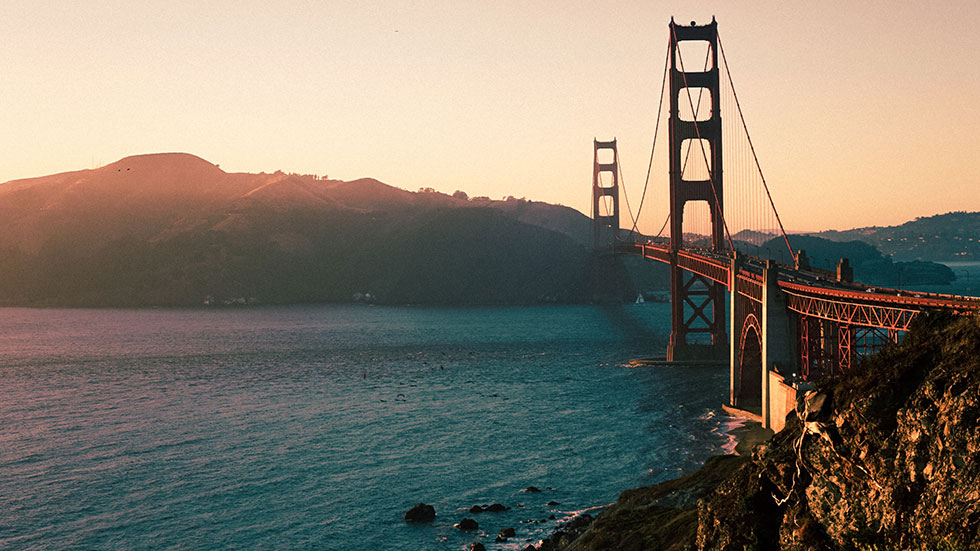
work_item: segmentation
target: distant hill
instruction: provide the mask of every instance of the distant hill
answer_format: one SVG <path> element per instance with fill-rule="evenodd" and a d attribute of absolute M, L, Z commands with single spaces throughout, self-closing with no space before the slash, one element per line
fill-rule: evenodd
<path fill-rule="evenodd" d="M 412 193 L 369 178 L 344 181 L 281 172 L 253 174 L 229 173 L 198 157 L 181 152 L 132 156 L 104 167 L 0 183 L 0 305 L 73 306 L 139 306 L 253 302 L 262 304 L 364 300 L 386 303 L 465 304 L 613 301 L 666 285 L 665 267 L 628 258 L 612 266 L 591 256 L 592 222 L 587 216 L 566 207 L 510 197 L 500 201 L 458 193 L 449 195 L 426 189 Z M 816 267 L 832 267 L 837 258 L 850 257 L 858 279 L 870 284 L 893 285 L 946 282 L 953 278 L 949 269 L 921 260 L 980 259 L 980 213 L 949 213 L 889 228 L 869 228 L 791 237 L 794 248 L 805 248 Z M 779 238 L 749 252 L 779 254 L 785 247 Z M 745 233 L 735 237 L 758 241 L 765 235 Z"/>
<path fill-rule="evenodd" d="M 388 303 L 512 303 L 584 301 L 588 297 L 590 220 L 571 208 L 516 199 L 494 201 L 428 191 L 408 192 L 372 179 L 341 181 L 280 172 L 255 174 L 227 173 L 203 159 L 182 152 L 129 157 L 104 167 L 0 184 L 0 300 L 1 304 L 95 306 L 198 305 L 205 301 L 279 303 L 350 300 L 357 295 Z"/>
<path fill-rule="evenodd" d="M 846 241 L 833 241 L 820 237 L 808 235 L 792 235 L 787 236 L 794 251 L 804 250 L 812 267 L 835 272 L 837 261 L 846 257 L 854 271 L 855 280 L 866 284 L 898 287 L 914 285 L 945 285 L 955 280 L 956 276 L 950 268 L 944 265 L 927 261 L 893 261 L 891 257 L 883 255 L 875 246 L 858 240 Z M 743 243 L 738 245 L 741 251 L 760 257 L 767 257 L 783 263 L 792 265 L 794 261 L 789 252 L 782 237 L 776 237 L 758 247 Z"/>
<path fill-rule="evenodd" d="M 860 241 L 877 247 L 883 254 L 892 256 L 897 260 L 922 260 L 941 261 L 964 260 L 980 260 L 980 212 L 953 212 L 945 214 L 921 218 L 896 226 L 859 228 L 843 231 L 828 231 L 811 234 L 834 241 Z"/>

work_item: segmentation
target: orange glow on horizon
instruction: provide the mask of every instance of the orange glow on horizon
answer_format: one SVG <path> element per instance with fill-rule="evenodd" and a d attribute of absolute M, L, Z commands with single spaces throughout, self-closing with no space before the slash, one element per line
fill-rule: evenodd
<path fill-rule="evenodd" d="M 592 140 L 618 138 L 626 188 L 634 205 L 639 202 L 655 121 L 669 20 L 708 22 L 714 14 L 752 138 L 784 223 L 792 231 L 898 224 L 916 217 L 959 210 L 980 211 L 977 189 L 980 68 L 973 58 L 980 49 L 980 4 L 950 1 L 940 6 L 862 3 L 704 2 L 666 7 L 635 0 L 608 10 L 586 2 L 456 4 L 425 0 L 408 6 L 396 2 L 312 4 L 291 0 L 272 5 L 255 1 L 207 3 L 143 1 L 125 5 L 40 6 L 25 0 L 9 0 L 0 7 L 0 33 L 6 36 L 0 83 L 0 147 L 4 152 L 0 182 L 104 165 L 133 154 L 185 150 L 233 172 L 294 172 L 350 180 L 368 176 L 407 190 L 424 188 L 498 198 L 509 195 L 567 205 L 589 214 Z M 667 211 L 667 164 L 656 159 L 640 231 L 656 233 Z"/>

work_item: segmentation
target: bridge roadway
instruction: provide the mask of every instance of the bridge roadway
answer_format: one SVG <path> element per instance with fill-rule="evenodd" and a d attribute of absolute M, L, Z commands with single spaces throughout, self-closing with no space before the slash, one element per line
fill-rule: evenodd
<path fill-rule="evenodd" d="M 788 309 L 800 314 L 839 323 L 897 331 L 907 331 L 914 316 L 923 310 L 948 309 L 961 313 L 980 311 L 980 297 L 972 297 L 912 291 L 865 285 L 853 282 L 839 281 L 834 273 L 817 269 L 799 270 L 792 266 L 778 264 L 778 286 L 786 295 Z M 677 251 L 677 264 L 681 268 L 721 284 L 731 291 L 732 256 L 705 249 L 688 248 Z M 740 295 L 757 303 L 762 303 L 763 272 L 767 263 L 764 259 L 739 254 L 740 264 L 737 286 Z M 653 242 L 645 243 L 619 242 L 614 245 L 615 252 L 640 255 L 644 258 L 670 264 L 672 254 L 668 244 Z"/>
<path fill-rule="evenodd" d="M 787 414 L 794 410 L 799 399 L 820 376 L 849 369 L 854 359 L 872 352 L 888 341 L 896 341 L 900 332 L 906 331 L 917 314 L 926 310 L 947 309 L 963 314 L 980 311 L 980 298 L 911 291 L 864 285 L 839 279 L 836 273 L 815 269 L 800 269 L 745 255 L 732 256 L 705 249 L 686 248 L 673 252 L 668 243 L 617 242 L 613 246 L 614 252 L 639 255 L 645 258 L 670 264 L 723 286 L 730 294 L 728 353 L 730 372 L 729 408 L 761 422 L 762 426 L 778 431 L 783 428 Z M 705 307 L 691 304 L 696 310 L 691 318 L 711 319 L 702 312 Z"/>

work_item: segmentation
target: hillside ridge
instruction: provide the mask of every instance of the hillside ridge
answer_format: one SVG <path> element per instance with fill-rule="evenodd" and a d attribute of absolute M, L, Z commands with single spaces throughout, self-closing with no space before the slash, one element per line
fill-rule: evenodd
<path fill-rule="evenodd" d="M 512 303 L 585 301 L 591 220 L 571 208 L 510 198 L 503 201 L 444 194 L 430 190 L 406 191 L 372 178 L 343 181 L 292 173 L 227 173 L 212 163 L 188 153 L 158 153 L 126 157 L 102 167 L 0 183 L 0 304 L 59 306 L 142 306 L 240 302 L 273 303 L 350 301 L 353 296 L 369 294 L 378 301 L 397 303 Z"/>

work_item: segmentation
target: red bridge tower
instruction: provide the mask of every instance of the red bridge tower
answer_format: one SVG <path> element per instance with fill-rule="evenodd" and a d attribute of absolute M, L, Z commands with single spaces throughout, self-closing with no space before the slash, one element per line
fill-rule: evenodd
<path fill-rule="evenodd" d="M 619 161 L 616 140 L 606 142 L 594 140 L 593 202 L 592 207 L 594 234 L 594 246 L 595 250 L 608 249 L 618 241 L 620 232 L 619 209 Z M 600 151 L 609 150 L 613 153 L 609 162 L 602 162 Z M 603 180 L 603 174 L 608 174 L 607 179 Z M 608 196 L 612 200 L 604 200 Z"/>
<path fill-rule="evenodd" d="M 669 118 L 671 250 L 672 330 L 668 351 L 668 360 L 707 359 L 725 359 L 728 353 L 725 325 L 725 286 L 701 276 L 685 271 L 678 266 L 678 254 L 684 247 L 683 223 L 685 203 L 693 201 L 706 201 L 709 207 L 711 222 L 710 250 L 728 255 L 723 214 L 722 153 L 722 125 L 720 107 L 717 25 L 713 18 L 711 24 L 682 26 L 670 21 L 670 114 Z M 685 41 L 707 42 L 709 62 L 705 71 L 685 71 L 678 44 Z M 688 148 L 688 158 L 703 162 L 707 167 L 708 179 L 685 180 L 682 150 Z M 691 96 L 700 98 L 703 93 L 709 93 L 711 107 L 710 118 L 698 113 Z M 680 117 L 680 103 L 690 107 L 691 121 Z M 710 335 L 710 345 L 705 337 L 689 342 L 688 337 L 696 334 Z M 700 93 L 691 91 L 702 88 Z"/>

